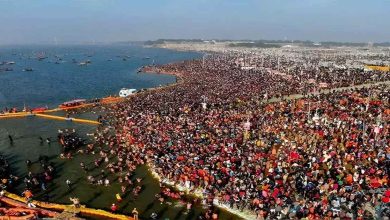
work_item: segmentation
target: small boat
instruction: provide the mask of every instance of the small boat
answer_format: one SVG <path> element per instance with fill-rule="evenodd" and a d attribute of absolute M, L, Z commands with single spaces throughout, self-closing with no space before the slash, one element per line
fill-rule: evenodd
<path fill-rule="evenodd" d="M 91 61 L 89 60 L 85 60 L 87 61 L 81 62 L 80 61 L 79 66 L 83 66 L 86 65 L 91 64 Z"/>
<path fill-rule="evenodd" d="M 145 59 L 143 60 L 151 59 L 151 58 L 147 56 L 147 57 L 142 58 Z"/>
<path fill-rule="evenodd" d="M 4 69 L 0 69 L 0 72 L 6 71 L 5 72 L 13 71 L 13 69 L 11 68 L 2 68 Z"/>
<path fill-rule="evenodd" d="M 12 65 L 16 63 L 14 61 L 10 61 L 5 63 L 7 65 Z"/>
<path fill-rule="evenodd" d="M 65 102 L 59 105 L 59 108 L 65 110 L 77 108 L 85 104 L 86 104 L 86 99 L 75 99 L 77 100 L 73 100 L 71 101 Z"/>
<path fill-rule="evenodd" d="M 44 60 L 44 59 L 48 58 L 45 53 L 46 52 L 40 52 L 36 54 L 36 58 L 40 61 Z"/>
<path fill-rule="evenodd" d="M 119 92 L 119 97 L 127 97 L 131 95 L 132 94 L 136 93 L 137 91 L 136 89 L 132 89 L 122 88 Z"/>
<path fill-rule="evenodd" d="M 31 68 L 26 68 L 22 70 L 28 72 L 30 72 L 34 70 Z"/>
<path fill-rule="evenodd" d="M 39 107 L 31 109 L 32 112 L 35 113 L 44 113 L 47 109 L 48 111 L 48 107 Z"/>

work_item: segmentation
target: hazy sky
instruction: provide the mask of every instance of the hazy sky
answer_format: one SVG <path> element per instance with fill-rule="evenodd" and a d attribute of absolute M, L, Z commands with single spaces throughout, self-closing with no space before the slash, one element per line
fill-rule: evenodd
<path fill-rule="evenodd" d="M 193 38 L 244 39 L 295 39 L 319 41 L 332 41 L 377 42 L 390 41 L 390 0 L 61 0 L 0 0 L 0 44 L 38 43 L 53 42 L 56 37 L 59 43 L 100 41 L 105 42 L 131 40 L 145 40 L 163 38 Z"/>

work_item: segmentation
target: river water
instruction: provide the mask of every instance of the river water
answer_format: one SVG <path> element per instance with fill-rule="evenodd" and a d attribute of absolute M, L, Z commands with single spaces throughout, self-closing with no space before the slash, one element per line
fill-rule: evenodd
<path fill-rule="evenodd" d="M 155 63 L 161 64 L 196 58 L 200 58 L 200 54 L 134 46 L 114 45 L 106 46 L 36 46 L 0 47 L 0 62 L 16 62 L 11 65 L 0 65 L 0 69 L 10 68 L 14 71 L 0 71 L 0 109 L 7 107 L 17 107 L 21 108 L 25 105 L 31 107 L 47 106 L 52 108 L 63 102 L 77 98 L 88 98 L 102 97 L 117 93 L 122 88 L 150 88 L 175 82 L 175 77 L 167 75 L 155 74 L 138 74 L 137 69 L 144 65 Z M 36 194 L 36 199 L 45 200 L 61 203 L 70 203 L 69 197 L 78 197 L 82 203 L 90 207 L 109 210 L 110 206 L 115 200 L 115 194 L 120 192 L 120 185 L 115 183 L 107 187 L 90 185 L 86 180 L 86 175 L 80 167 L 80 161 L 91 167 L 96 156 L 77 154 L 70 160 L 60 159 L 61 147 L 55 140 L 50 144 L 40 142 L 39 137 L 56 140 L 58 129 L 74 129 L 86 139 L 86 134 L 94 132 L 96 126 L 30 117 L 26 118 L 0 120 L 0 151 L 9 160 L 13 174 L 23 178 L 29 171 L 39 172 L 40 168 L 38 160 L 39 156 L 48 156 L 50 161 L 55 166 L 56 176 L 46 192 Z M 159 182 L 151 176 L 146 167 L 139 167 L 134 178 L 142 178 L 142 190 L 139 196 L 135 199 L 130 195 L 124 196 L 122 201 L 119 205 L 119 211 L 128 215 L 135 206 L 139 211 L 142 219 L 148 219 L 153 212 L 158 214 L 158 219 L 196 219 L 201 211 L 201 207 L 195 207 L 190 213 L 185 213 L 185 205 L 172 200 L 172 204 L 160 204 L 154 196 L 160 192 Z M 80 118 L 96 119 L 98 114 L 93 112 L 83 112 L 72 116 Z M 225 212 L 220 212 L 221 219 L 236 219 L 236 217 Z M 65 184 L 66 179 L 72 180 L 73 186 L 70 191 Z M 27 168 L 25 162 L 28 158 L 34 163 L 31 168 Z M 19 193 L 23 190 L 23 184 L 18 184 L 15 191 Z M 91 61 L 89 65 L 80 66 L 79 62 Z M 12 136 L 14 140 L 13 145 L 9 142 L 8 135 Z M 38 61 L 39 56 L 47 56 L 48 58 Z M 101 170 L 93 170 L 92 173 L 98 174 Z M 30 67 L 34 71 L 22 71 Z"/>

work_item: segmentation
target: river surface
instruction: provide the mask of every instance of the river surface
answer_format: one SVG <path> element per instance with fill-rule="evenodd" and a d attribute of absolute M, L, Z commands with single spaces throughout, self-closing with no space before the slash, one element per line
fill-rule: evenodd
<path fill-rule="evenodd" d="M 153 74 L 138 74 L 137 69 L 144 65 L 153 64 L 161 64 L 199 58 L 201 54 L 133 46 L 44 46 L 0 47 L 0 62 L 16 62 L 10 65 L 0 65 L 0 108 L 13 107 L 21 108 L 25 105 L 29 107 L 47 106 L 51 108 L 58 106 L 62 102 L 78 98 L 91 98 L 102 97 L 117 93 L 122 88 L 150 88 L 175 82 L 175 77 L 169 75 Z M 0 120 L 0 151 L 10 162 L 12 173 L 22 178 L 30 171 L 39 173 L 40 167 L 38 160 L 39 156 L 47 156 L 56 169 L 56 176 L 45 193 L 37 193 L 35 198 L 39 200 L 46 200 L 59 203 L 70 203 L 69 197 L 78 197 L 82 203 L 90 207 L 109 210 L 110 206 L 115 201 L 115 194 L 120 192 L 120 185 L 115 182 L 115 177 L 111 176 L 111 185 L 107 187 L 88 184 L 86 178 L 87 174 L 80 168 L 80 162 L 84 162 L 88 167 L 93 167 L 93 162 L 97 155 L 75 154 L 71 160 L 60 159 L 61 147 L 55 140 L 49 144 L 40 142 L 39 137 L 56 140 L 58 129 L 76 129 L 77 133 L 87 139 L 87 134 L 95 131 L 96 127 L 91 125 L 49 120 L 35 117 Z M 186 213 L 185 205 L 178 201 L 169 201 L 173 204 L 161 204 L 154 196 L 161 191 L 158 183 L 145 167 L 138 167 L 133 178 L 142 178 L 142 190 L 138 198 L 133 198 L 131 194 L 124 196 L 118 208 L 121 213 L 130 214 L 134 206 L 138 209 L 142 219 L 148 219 L 153 212 L 158 214 L 158 219 L 197 219 L 202 209 L 197 207 Z M 91 112 L 81 112 L 71 116 L 88 119 L 96 119 L 99 113 Z M 234 216 L 220 211 L 220 219 L 238 219 Z M 19 193 L 25 188 L 21 180 L 14 190 Z M 34 164 L 29 168 L 25 165 L 25 160 L 31 160 Z M 68 178 L 73 184 L 69 190 L 65 182 Z M 91 64 L 80 66 L 78 63 L 90 60 Z M 8 134 L 14 138 L 14 144 L 9 143 Z M 94 169 L 91 174 L 100 174 L 100 170 Z M 47 58 L 40 61 L 36 57 L 47 56 Z M 1 71 L 10 67 L 14 71 Z M 31 67 L 34 71 L 22 71 Z M 60 111 L 57 115 L 65 115 Z"/>
<path fill-rule="evenodd" d="M 9 65 L 0 65 L 0 109 L 7 107 L 21 107 L 25 105 L 31 107 L 49 106 L 54 107 L 63 102 L 78 98 L 94 98 L 117 94 L 121 88 L 149 88 L 174 82 L 175 76 L 156 74 L 137 74 L 137 69 L 145 65 L 156 64 L 161 64 L 200 57 L 198 53 L 180 52 L 155 48 L 147 48 L 132 46 L 37 46 L 8 47 L 0 47 L 0 62 L 16 62 Z M 85 65 L 79 65 L 88 60 L 92 63 Z M 38 57 L 48 57 L 39 61 Z M 34 71 L 24 71 L 30 68 Z M 13 71 L 4 71 L 11 68 Z"/>

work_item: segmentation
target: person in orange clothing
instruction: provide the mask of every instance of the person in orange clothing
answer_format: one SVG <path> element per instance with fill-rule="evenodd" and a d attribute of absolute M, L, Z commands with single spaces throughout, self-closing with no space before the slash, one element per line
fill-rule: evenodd
<path fill-rule="evenodd" d="M 351 185 L 353 182 L 353 178 L 352 174 L 348 174 L 345 179 L 346 185 Z"/>
<path fill-rule="evenodd" d="M 27 199 L 29 199 L 33 197 L 33 195 L 31 191 L 27 189 L 23 192 L 24 197 Z"/>

